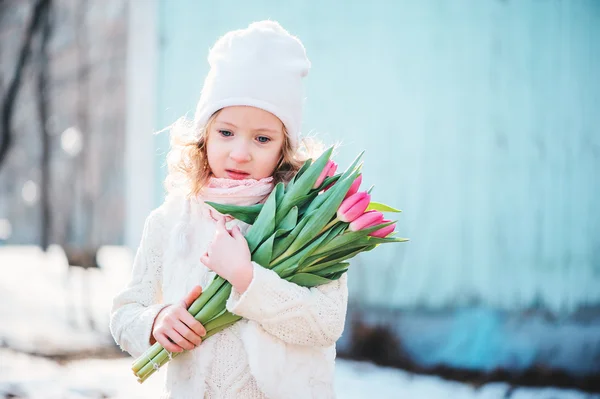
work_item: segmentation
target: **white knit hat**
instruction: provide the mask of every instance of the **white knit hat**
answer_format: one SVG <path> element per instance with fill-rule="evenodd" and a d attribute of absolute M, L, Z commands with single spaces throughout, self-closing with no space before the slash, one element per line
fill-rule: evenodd
<path fill-rule="evenodd" d="M 303 91 L 302 78 L 307 75 L 310 68 L 310 62 L 306 55 L 305 49 L 300 40 L 290 34 L 277 22 L 268 20 L 252 23 L 248 28 L 229 32 L 219 39 L 210 51 L 208 58 L 210 70 L 205 80 L 200 99 L 197 106 L 194 121 L 197 134 L 215 112 L 227 106 L 253 106 L 272 113 L 282 121 L 286 128 L 293 147 L 297 145 L 301 123 L 304 96 Z"/>

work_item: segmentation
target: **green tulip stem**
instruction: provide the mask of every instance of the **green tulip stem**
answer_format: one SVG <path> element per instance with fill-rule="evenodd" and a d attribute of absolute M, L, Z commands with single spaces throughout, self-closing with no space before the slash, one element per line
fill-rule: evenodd
<path fill-rule="evenodd" d="M 223 319 L 221 322 L 217 323 L 211 328 L 209 327 L 207 330 L 207 334 L 203 337 L 203 341 L 234 324 L 238 320 L 242 318 L 237 316 L 229 314 L 231 315 L 223 315 L 215 320 Z M 139 373 L 134 374 L 138 377 L 138 383 L 143 383 L 147 378 L 153 374 L 171 358 L 177 357 L 181 352 L 172 352 L 170 358 L 166 350 L 162 349 L 166 356 L 160 359 L 159 363 L 156 363 L 157 367 L 148 368 Z"/>
<path fill-rule="evenodd" d="M 336 224 L 341 221 L 336 217 L 328 224 L 318 233 L 316 237 L 317 237 L 328 231 L 328 230 L 336 225 Z"/>

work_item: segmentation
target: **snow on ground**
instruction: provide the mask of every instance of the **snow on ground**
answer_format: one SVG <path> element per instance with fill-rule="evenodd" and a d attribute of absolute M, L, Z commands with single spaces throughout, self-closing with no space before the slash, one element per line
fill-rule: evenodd
<path fill-rule="evenodd" d="M 119 279 L 109 279 L 112 275 L 95 270 L 86 271 L 78 267 L 67 269 L 64 255 L 56 246 L 46 255 L 38 247 L 0 247 L 0 267 L 2 271 L 0 287 L 0 344 L 23 351 L 40 353 L 49 355 L 96 350 L 111 347 L 113 343 L 108 330 L 109 313 L 111 304 L 110 299 L 126 278 L 126 274 Z M 86 312 L 90 308 L 91 320 L 95 326 L 91 328 Z"/>
<path fill-rule="evenodd" d="M 62 366 L 53 361 L 38 357 L 34 357 L 5 349 L 0 349 L 0 398 L 13 396 L 32 399 L 92 399 L 100 398 L 133 399 L 139 398 L 150 399 L 160 397 L 162 379 L 166 373 L 162 370 L 142 384 L 138 384 L 130 369 L 131 358 L 107 359 L 89 359 L 73 361 Z M 443 380 L 437 377 L 417 375 L 394 369 L 379 367 L 367 363 L 338 359 L 336 369 L 336 392 L 339 399 L 359 399 L 363 398 L 392 399 L 396 398 L 409 399 L 498 399 L 502 398 L 533 399 L 571 399 L 600 398 L 600 395 L 593 396 L 570 390 L 521 388 L 514 390 L 510 396 L 505 396 L 510 386 L 500 383 L 487 385 L 477 390 L 465 384 Z"/>
<path fill-rule="evenodd" d="M 100 257 L 104 269 L 84 271 L 73 267 L 68 273 L 61 252 L 55 247 L 47 256 L 35 247 L 0 247 L 0 266 L 3 276 L 0 280 L 0 386 L 0 398 L 11 397 L 42 399 L 120 398 L 127 399 L 159 397 L 164 370 L 140 385 L 130 370 L 132 358 L 84 359 L 71 361 L 61 364 L 47 358 L 30 354 L 57 355 L 74 354 L 84 352 L 114 353 L 114 346 L 107 327 L 112 295 L 128 280 L 131 253 L 119 248 L 105 248 Z M 340 399 L 373 398 L 434 399 L 438 398 L 475 399 L 515 398 L 522 399 L 567 399 L 600 398 L 572 390 L 519 388 L 506 395 L 510 387 L 501 383 L 489 384 L 478 389 L 462 383 L 447 381 L 437 377 L 412 374 L 400 370 L 380 367 L 367 363 L 338 359 L 336 369 L 336 391 Z"/>

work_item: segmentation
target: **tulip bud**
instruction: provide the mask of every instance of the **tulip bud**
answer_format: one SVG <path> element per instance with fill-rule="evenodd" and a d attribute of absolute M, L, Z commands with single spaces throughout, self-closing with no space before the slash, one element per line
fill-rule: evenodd
<path fill-rule="evenodd" d="M 334 161 L 330 160 L 328 160 L 325 166 L 313 187 L 313 189 L 320 187 L 324 180 L 328 177 L 330 177 L 334 175 L 336 171 L 338 166 Z"/>
<path fill-rule="evenodd" d="M 332 164 L 328 172 L 327 177 L 331 177 L 334 176 L 336 171 L 337 171 L 338 165 L 336 162 L 332 161 L 331 162 Z"/>
<path fill-rule="evenodd" d="M 349 189 L 344 199 L 345 199 L 358 192 L 358 190 L 362 181 L 362 175 L 359 175 L 352 184 Z"/>
<path fill-rule="evenodd" d="M 393 232 L 396 226 L 396 224 L 395 223 L 390 225 L 376 231 L 369 234 L 369 236 L 381 238 L 385 238 L 386 237 Z M 383 220 L 382 224 L 383 223 L 387 223 L 391 221 L 389 220 Z"/>
<path fill-rule="evenodd" d="M 364 213 L 352 222 L 351 222 L 349 226 L 349 230 L 354 232 L 378 225 L 383 223 L 384 216 L 380 211 L 372 210 Z"/>
<path fill-rule="evenodd" d="M 364 213 L 370 202 L 371 196 L 366 192 L 358 192 L 344 200 L 340 206 L 337 212 L 337 217 L 340 221 L 347 222 L 352 222 Z"/>

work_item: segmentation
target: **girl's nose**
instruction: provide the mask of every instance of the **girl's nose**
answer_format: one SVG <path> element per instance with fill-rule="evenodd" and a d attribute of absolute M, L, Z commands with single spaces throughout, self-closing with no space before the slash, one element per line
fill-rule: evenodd
<path fill-rule="evenodd" d="M 244 143 L 240 143 L 234 147 L 230 153 L 230 158 L 237 163 L 242 163 L 249 162 L 251 159 L 251 155 L 247 145 Z"/>

